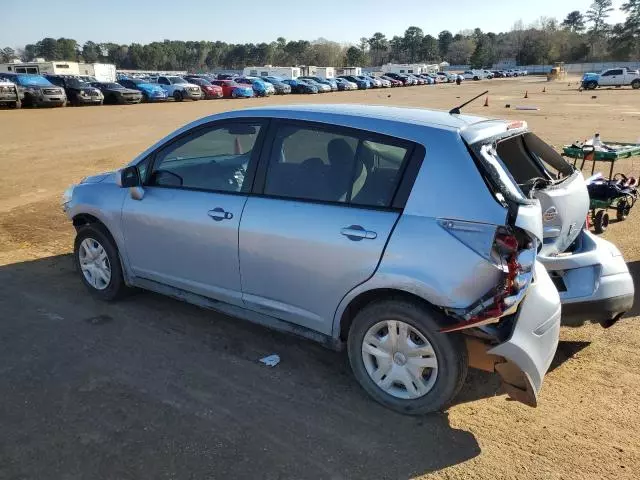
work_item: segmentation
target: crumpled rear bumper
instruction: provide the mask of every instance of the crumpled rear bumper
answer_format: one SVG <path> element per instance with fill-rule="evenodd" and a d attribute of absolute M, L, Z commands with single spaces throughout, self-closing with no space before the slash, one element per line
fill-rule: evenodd
<path fill-rule="evenodd" d="M 508 394 L 514 399 L 531 406 L 537 406 L 537 397 L 542 385 L 544 376 L 549 368 L 554 357 L 559 340 L 561 309 L 559 296 L 556 288 L 543 266 L 536 261 L 534 282 L 530 286 L 524 299 L 520 305 L 511 337 L 505 342 L 487 351 L 488 354 L 501 357 L 494 365 L 495 371 L 501 376 Z"/>

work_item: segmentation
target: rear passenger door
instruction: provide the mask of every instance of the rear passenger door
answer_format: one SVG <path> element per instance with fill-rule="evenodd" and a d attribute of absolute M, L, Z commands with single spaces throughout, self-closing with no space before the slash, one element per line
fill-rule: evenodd
<path fill-rule="evenodd" d="M 333 317 L 338 304 L 346 293 L 372 276 L 376 269 L 387 241 L 401 212 L 402 205 L 394 202 L 398 185 L 411 155 L 412 144 L 388 137 L 382 137 L 346 128 L 285 120 L 273 122 L 258 169 L 253 195 L 247 200 L 241 221 L 239 239 L 240 269 L 244 304 L 249 308 L 327 334 L 331 332 Z"/>

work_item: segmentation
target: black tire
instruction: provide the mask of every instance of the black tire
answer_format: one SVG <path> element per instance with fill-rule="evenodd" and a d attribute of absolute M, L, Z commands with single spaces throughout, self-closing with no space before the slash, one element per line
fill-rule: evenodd
<path fill-rule="evenodd" d="M 147 103 L 149 102 L 149 98 L 147 94 L 143 92 L 142 91 L 142 96 L 141 103 Z"/>
<path fill-rule="evenodd" d="M 588 81 L 585 86 L 587 90 L 588 89 L 590 90 L 594 90 L 598 87 L 598 83 L 595 81 Z"/>
<path fill-rule="evenodd" d="M 102 225 L 96 224 L 89 224 L 80 228 L 77 232 L 74 244 L 74 262 L 77 270 L 84 284 L 93 296 L 104 301 L 113 301 L 122 297 L 129 290 L 124 281 L 119 255 L 116 245 L 108 231 Z M 97 289 L 89 283 L 82 272 L 79 255 L 81 243 L 86 239 L 92 239 L 100 244 L 105 250 L 111 271 L 110 280 L 105 289 Z"/>
<path fill-rule="evenodd" d="M 34 107 L 34 102 L 32 96 L 29 94 L 25 94 L 24 98 L 22 103 L 24 107 Z"/>
<path fill-rule="evenodd" d="M 348 339 L 348 353 L 354 375 L 365 391 L 377 402 L 399 413 L 410 415 L 422 415 L 444 409 L 450 404 L 460 390 L 466 378 L 468 367 L 468 354 L 463 336 L 455 333 L 451 334 L 439 333 L 440 327 L 437 319 L 442 315 L 435 310 L 415 302 L 402 299 L 389 299 L 369 304 L 356 314 L 350 329 Z M 402 399 L 387 393 L 377 386 L 368 374 L 362 355 L 362 343 L 368 330 L 379 322 L 392 319 L 404 322 L 417 330 L 431 343 L 438 363 L 437 376 L 435 382 L 427 393 L 417 399 Z"/>
<path fill-rule="evenodd" d="M 626 220 L 630 212 L 631 207 L 630 207 L 629 203 L 625 200 L 621 200 L 618 204 L 616 213 L 616 217 L 618 221 L 622 221 Z"/>
<path fill-rule="evenodd" d="M 178 102 L 182 102 L 184 99 L 182 92 L 178 90 L 176 90 L 173 95 L 175 101 Z"/>
<path fill-rule="evenodd" d="M 604 210 L 599 210 L 596 214 L 594 221 L 594 229 L 596 234 L 600 234 L 604 233 L 607 229 L 609 225 L 609 217 L 608 213 Z"/>
<path fill-rule="evenodd" d="M 634 89 L 640 89 L 640 80 L 634 80 L 633 82 L 632 80 L 631 87 Z"/>

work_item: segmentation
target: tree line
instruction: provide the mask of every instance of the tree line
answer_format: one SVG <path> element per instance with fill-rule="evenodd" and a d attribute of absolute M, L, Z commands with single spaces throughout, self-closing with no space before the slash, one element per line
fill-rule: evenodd
<path fill-rule="evenodd" d="M 444 29 L 437 37 L 427 34 L 419 27 L 411 26 L 400 36 L 386 37 L 382 32 L 375 32 L 370 38 L 362 37 L 357 45 L 346 45 L 320 38 L 315 41 L 278 39 L 269 43 L 231 44 L 219 41 L 186 41 L 166 40 L 143 45 L 136 43 L 126 45 L 88 41 L 81 45 L 76 40 L 64 38 L 45 38 L 16 52 L 8 47 L 0 50 L 0 60 L 6 63 L 17 57 L 26 62 L 35 59 L 114 63 L 119 69 L 206 71 L 216 69 L 240 69 L 245 66 L 264 65 L 378 66 L 388 62 L 406 63 L 446 61 L 453 65 L 471 65 L 478 68 L 491 65 L 502 59 L 514 59 L 519 65 L 548 64 L 558 61 L 573 62 L 637 60 L 640 56 L 640 0 L 628 0 L 620 7 L 626 17 L 624 22 L 613 25 L 608 21 L 613 10 L 612 0 L 595 0 L 585 12 L 571 11 L 561 23 L 556 18 L 542 17 L 526 27 L 522 21 L 516 22 L 510 31 L 501 33 L 485 32 L 478 28 L 454 33 Z"/>

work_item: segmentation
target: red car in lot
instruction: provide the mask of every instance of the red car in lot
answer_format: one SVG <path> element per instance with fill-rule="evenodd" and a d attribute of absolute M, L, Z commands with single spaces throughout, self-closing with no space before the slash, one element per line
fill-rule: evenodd
<path fill-rule="evenodd" d="M 222 88 L 224 98 L 246 98 L 253 97 L 253 90 L 252 86 L 244 85 L 239 84 L 232 80 L 212 80 L 211 83 L 218 86 Z"/>
<path fill-rule="evenodd" d="M 215 99 L 223 97 L 223 90 L 220 86 L 211 84 L 209 81 L 201 77 L 195 76 L 186 76 L 184 79 L 191 83 L 200 86 L 204 99 Z"/>

